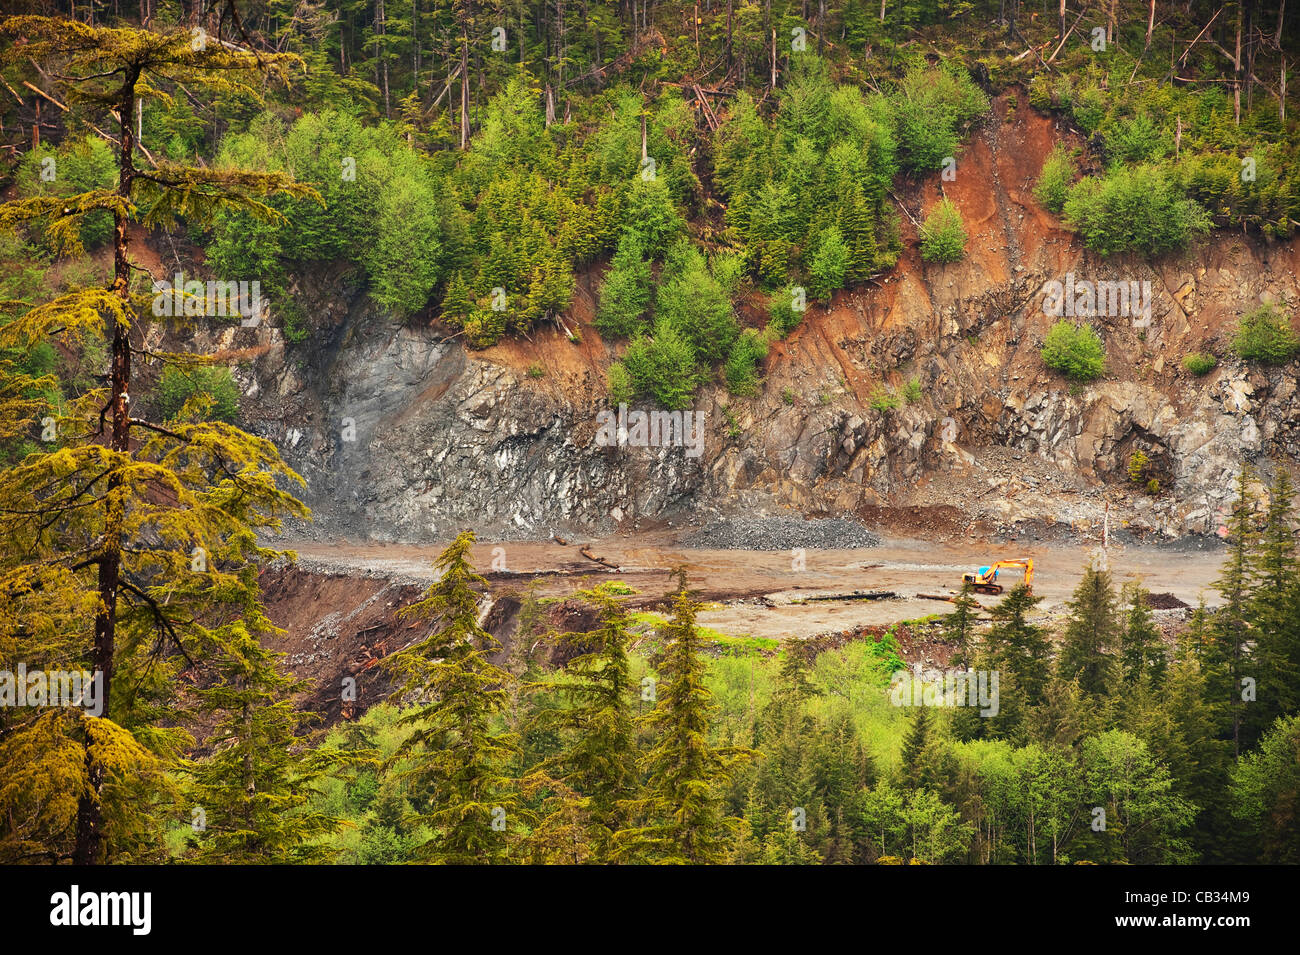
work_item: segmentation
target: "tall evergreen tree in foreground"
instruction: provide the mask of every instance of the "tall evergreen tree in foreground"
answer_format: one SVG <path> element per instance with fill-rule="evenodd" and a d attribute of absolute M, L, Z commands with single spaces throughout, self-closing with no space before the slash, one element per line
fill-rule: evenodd
<path fill-rule="evenodd" d="M 1257 700 L 1247 707 L 1244 722 L 1244 738 L 1247 745 L 1253 745 L 1278 718 L 1300 712 L 1300 564 L 1297 560 L 1293 486 L 1287 471 L 1280 469 L 1270 489 L 1270 498 L 1257 546 L 1255 587 L 1248 605 L 1248 612 L 1254 629 L 1255 643 L 1252 656 L 1258 687 Z"/>
<path fill-rule="evenodd" d="M 185 762 L 193 781 L 190 802 L 204 823 L 191 840 L 196 847 L 191 862 L 225 864 L 284 864 L 326 862 L 338 853 L 323 840 L 340 829 L 340 820 L 320 810 L 317 786 L 328 770 L 345 762 L 339 755 L 316 752 L 296 753 L 308 744 L 294 734 L 311 717 L 296 707 L 289 697 L 307 686 L 278 673 L 279 655 L 266 650 L 259 637 L 271 636 L 272 628 L 262 619 L 250 627 L 236 626 L 227 638 L 235 642 L 214 686 L 198 691 L 203 711 L 219 714 L 219 721 L 207 743 L 215 749 L 210 758 Z"/>
<path fill-rule="evenodd" d="M 750 751 L 712 747 L 709 741 L 710 720 L 716 707 L 704 682 L 705 665 L 700 653 L 700 637 L 695 622 L 699 605 L 687 591 L 684 571 L 679 573 L 679 588 L 673 596 L 672 618 L 662 631 L 667 643 L 658 666 L 655 709 L 639 719 L 656 737 L 654 745 L 642 758 L 639 767 L 647 783 L 639 796 L 623 804 L 642 824 L 618 834 L 619 853 L 631 861 L 688 864 L 724 862 L 733 834 L 742 823 L 725 815 L 722 787 L 731 777 L 733 766 Z"/>
<path fill-rule="evenodd" d="M 1253 469 L 1243 466 L 1238 476 L 1237 495 L 1228 524 L 1229 551 L 1220 576 L 1214 585 L 1224 601 L 1211 618 L 1207 659 L 1211 687 L 1218 699 L 1229 706 L 1234 757 L 1239 756 L 1242 748 L 1243 678 L 1254 678 L 1254 674 L 1247 672 L 1252 634 L 1249 614 L 1255 549 L 1258 533 L 1256 525 L 1257 500 L 1251 486 L 1255 476 Z"/>
<path fill-rule="evenodd" d="M 638 786 L 636 739 L 631 695 L 632 685 L 628 653 L 630 614 L 616 590 L 607 583 L 579 593 L 579 597 L 597 610 L 600 625 L 592 631 L 563 634 L 560 642 L 578 649 L 578 655 L 565 664 L 563 682 L 545 685 L 569 703 L 565 709 L 540 709 L 533 721 L 533 729 L 560 732 L 565 747 L 542 762 L 535 772 L 545 784 L 555 780 L 563 791 L 553 800 L 558 804 L 538 824 L 530 839 L 542 850 L 543 860 L 604 862 L 613 859 L 614 837 L 628 822 L 623 802 L 634 797 Z"/>
<path fill-rule="evenodd" d="M 1089 565 L 1068 604 L 1069 616 L 1058 661 L 1058 670 L 1065 680 L 1077 679 L 1082 690 L 1095 696 L 1105 696 L 1111 691 L 1115 677 L 1115 663 L 1112 650 L 1119 641 L 1120 623 L 1117 611 L 1114 591 L 1109 573 Z"/>
<path fill-rule="evenodd" d="M 432 623 L 427 636 L 384 661 L 399 683 L 397 698 L 417 692 L 423 701 L 401 720 L 413 730 L 390 761 L 397 774 L 418 797 L 415 822 L 427 825 L 434 834 L 416 853 L 426 860 L 452 864 L 502 863 L 508 856 L 508 837 L 525 823 L 515 783 L 508 772 L 521 753 L 517 735 L 498 731 L 494 725 L 507 706 L 509 673 L 488 659 L 501 645 L 479 623 L 480 588 L 487 586 L 468 561 L 475 535 L 468 531 L 461 533 L 433 563 L 440 576 L 418 602 L 400 610 L 400 615 Z"/>
<path fill-rule="evenodd" d="M 1050 642 L 1045 628 L 1029 623 L 1028 615 L 1043 598 L 1033 596 L 1026 585 L 1022 584 L 1012 589 L 992 610 L 993 624 L 984 641 L 985 651 L 992 666 L 1009 673 L 1022 696 L 1019 705 L 1037 705 L 1042 699 L 1050 674 Z"/>
<path fill-rule="evenodd" d="M 1125 684 L 1135 684 L 1145 677 L 1157 686 L 1163 684 L 1168 664 L 1168 657 L 1153 619 L 1148 600 L 1150 593 L 1137 582 L 1130 582 L 1124 585 L 1121 597 L 1122 629 L 1120 637 L 1120 673 Z"/>
<path fill-rule="evenodd" d="M 102 676 L 105 704 L 98 716 L 38 712 L 10 727 L 3 745 L 58 764 L 58 797 L 35 806 L 6 794 L 0 813 L 0 844 L 39 830 L 41 844 L 22 851 L 82 863 L 145 857 L 150 850 L 133 835 L 155 803 L 146 791 L 152 773 L 176 758 L 188 737 L 175 726 L 176 675 L 187 668 L 201 677 L 211 662 L 259 672 L 269 662 L 244 652 L 235 612 L 257 602 L 256 564 L 277 554 L 257 544 L 257 531 L 278 527 L 281 515 L 308 513 L 282 486 L 297 480 L 270 443 L 227 425 L 202 422 L 202 403 L 190 404 L 181 420 L 164 425 L 140 417 L 140 393 L 133 392 L 132 363 L 138 355 L 183 365 L 204 359 L 150 353 L 143 344 L 140 307 L 149 298 L 135 294 L 128 225 L 172 226 L 179 216 L 201 224 L 222 208 L 240 208 L 268 218 L 277 214 L 260 199 L 274 192 L 312 194 L 283 175 L 158 163 L 140 168 L 133 120 L 143 94 L 170 103 L 169 91 L 181 85 L 256 99 L 267 77 L 282 78 L 297 58 L 249 51 L 188 32 L 97 27 L 66 19 L 20 16 L 0 21 L 0 65 L 42 63 L 80 113 L 117 130 L 117 187 L 66 195 L 37 195 L 0 205 L 0 228 L 41 225 L 46 239 L 62 252 L 79 253 L 82 223 L 93 214 L 112 215 L 113 278 L 108 288 L 82 288 L 45 303 L 5 302 L 0 349 L 24 353 L 48 341 L 75 352 L 107 337 L 106 385 L 44 409 L 57 432 L 44 448 L 0 475 L 0 590 L 6 663 L 22 661 L 30 668 L 82 666 Z"/>
<path fill-rule="evenodd" d="M 951 662 L 955 666 L 970 666 L 972 662 L 978 619 L 979 604 L 974 597 L 972 587 L 969 583 L 963 583 L 961 590 L 952 601 L 955 609 L 943 617 L 943 630 L 945 639 L 956 647 Z"/>

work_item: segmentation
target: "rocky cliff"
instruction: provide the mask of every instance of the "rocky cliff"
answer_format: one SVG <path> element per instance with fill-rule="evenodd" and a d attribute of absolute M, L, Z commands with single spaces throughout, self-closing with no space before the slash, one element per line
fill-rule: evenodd
<path fill-rule="evenodd" d="M 1265 476 L 1300 459 L 1300 413 L 1295 362 L 1277 369 L 1243 364 L 1227 348 L 1239 315 L 1264 301 L 1291 308 L 1300 300 L 1296 246 L 1219 233 L 1195 249 L 1150 261 L 1135 256 L 1098 260 L 1033 199 L 1032 188 L 1047 150 L 1070 135 L 1013 94 L 998 98 L 993 114 L 958 157 L 955 179 L 900 189 L 901 225 L 907 248 L 896 269 L 830 303 L 810 306 L 800 327 L 771 351 L 760 396 L 733 400 L 720 384 L 702 389 L 695 410 L 705 415 L 705 438 L 699 458 L 680 447 L 611 447 L 598 445 L 596 415 L 608 407 L 604 373 L 618 351 L 590 326 L 600 275 L 582 275 L 567 325 L 579 342 L 555 328 L 476 353 L 428 320 L 399 324 L 374 310 L 361 290 L 327 271 L 299 279 L 313 334 L 306 343 L 286 346 L 274 319 L 264 327 L 231 329 L 206 345 L 229 356 L 244 392 L 244 425 L 273 439 L 305 479 L 317 535 L 417 542 L 444 538 L 465 525 L 504 539 L 603 533 L 699 519 L 714 510 L 790 507 L 807 514 L 852 513 L 874 519 L 935 508 L 953 525 L 1096 528 L 1109 505 L 1112 526 L 1167 536 L 1213 532 L 1221 525 L 1240 461 L 1254 461 Z M 1045 284 L 1068 274 L 1081 281 L 1149 282 L 1154 300 L 1148 323 L 1129 315 L 1094 315 L 1108 352 L 1106 375 L 1091 385 L 1075 386 L 1043 366 L 1039 351 L 1054 318 L 1044 313 Z M 945 267 L 923 263 L 915 249 L 915 222 L 943 191 L 962 210 L 969 236 L 965 260 Z M 1181 364 L 1190 351 L 1212 351 L 1221 361 L 1210 374 L 1195 378 Z M 920 399 L 880 408 L 882 389 L 900 393 L 915 378 Z M 1149 460 L 1142 484 L 1130 481 L 1127 465 L 1136 450 Z"/>

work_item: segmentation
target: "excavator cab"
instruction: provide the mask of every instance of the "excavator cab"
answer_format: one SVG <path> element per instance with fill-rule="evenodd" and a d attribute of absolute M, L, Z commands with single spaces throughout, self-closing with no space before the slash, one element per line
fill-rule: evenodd
<path fill-rule="evenodd" d="M 1002 594 L 1004 587 L 997 582 L 1000 570 L 1006 568 L 1023 569 L 1025 585 L 1032 593 L 1033 560 L 1027 559 L 1004 560 L 988 565 L 979 567 L 975 572 L 963 574 L 963 584 L 969 584 L 976 592 L 994 595 Z"/>

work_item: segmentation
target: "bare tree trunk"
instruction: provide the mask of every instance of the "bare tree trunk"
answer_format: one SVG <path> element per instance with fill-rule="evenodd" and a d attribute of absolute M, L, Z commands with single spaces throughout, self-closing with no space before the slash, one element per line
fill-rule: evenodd
<path fill-rule="evenodd" d="M 1242 67 L 1241 49 L 1242 37 L 1242 6 L 1239 0 L 1237 7 L 1235 50 L 1233 61 L 1234 69 L 1234 120 L 1236 125 L 1240 126 L 1241 112 L 1241 89 Z"/>
<path fill-rule="evenodd" d="M 469 87 L 468 64 L 468 46 L 467 25 L 462 24 L 461 51 L 461 104 L 460 127 L 460 146 L 462 150 L 467 149 L 469 137 Z"/>
<path fill-rule="evenodd" d="M 102 676 L 102 719 L 109 719 L 117 616 L 117 600 L 121 573 L 122 513 L 113 507 L 108 512 L 102 549 L 97 559 L 99 608 L 95 616 L 92 669 Z M 129 452 L 131 355 L 129 322 L 114 322 L 110 373 L 112 428 L 107 442 L 111 452 Z M 104 780 L 104 767 L 94 756 L 90 739 L 87 735 L 86 768 L 90 790 L 79 799 L 73 862 L 84 865 L 99 863 L 102 853 L 102 809 L 100 797 Z M 139 67 L 129 67 L 118 97 L 117 112 L 120 139 L 118 195 L 129 201 L 135 176 L 133 123 Z M 128 251 L 127 216 L 119 211 L 114 213 L 114 277 L 112 290 L 121 300 L 128 315 L 132 313 Z M 106 498 L 114 498 L 123 481 L 118 470 L 107 481 Z"/>
<path fill-rule="evenodd" d="M 771 31 L 771 55 L 770 78 L 770 88 L 775 89 L 777 72 L 776 35 L 776 31 L 774 27 Z"/>
<path fill-rule="evenodd" d="M 1144 52 L 1150 47 L 1154 24 L 1155 10 L 1155 0 L 1150 0 L 1149 9 L 1149 16 L 1144 45 Z"/>
<path fill-rule="evenodd" d="M 376 52 L 381 61 L 382 79 L 386 117 L 391 117 L 389 81 L 389 67 L 386 44 L 382 38 L 386 36 L 386 14 L 384 0 L 376 0 L 376 25 L 377 29 Z"/>
<path fill-rule="evenodd" d="M 729 71 L 733 62 L 733 29 L 734 7 L 734 0 L 727 0 L 727 27 L 725 48 L 726 62 Z"/>
<path fill-rule="evenodd" d="M 699 33 L 699 25 L 700 21 L 698 0 L 693 5 L 693 19 L 694 39 L 697 52 L 697 68 L 702 68 L 702 58 Z"/>
<path fill-rule="evenodd" d="M 1286 121 L 1286 113 L 1285 109 L 1286 99 L 1287 74 L 1285 57 L 1281 64 L 1279 91 L 1279 115 L 1282 122 Z"/>
<path fill-rule="evenodd" d="M 1253 106 L 1254 67 L 1255 63 L 1256 45 L 1255 6 L 1254 0 L 1248 0 L 1245 13 L 1246 57 L 1245 71 L 1247 84 L 1246 107 L 1248 112 Z"/>

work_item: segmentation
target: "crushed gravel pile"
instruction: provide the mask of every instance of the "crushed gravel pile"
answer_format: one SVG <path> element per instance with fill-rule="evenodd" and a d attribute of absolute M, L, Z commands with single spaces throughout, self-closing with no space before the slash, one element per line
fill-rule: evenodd
<path fill-rule="evenodd" d="M 682 540 L 681 545 L 691 549 L 788 550 L 796 548 L 815 549 L 852 549 L 878 546 L 881 539 L 858 522 L 842 518 L 804 519 L 794 515 L 763 517 L 733 516 L 716 520 Z"/>

